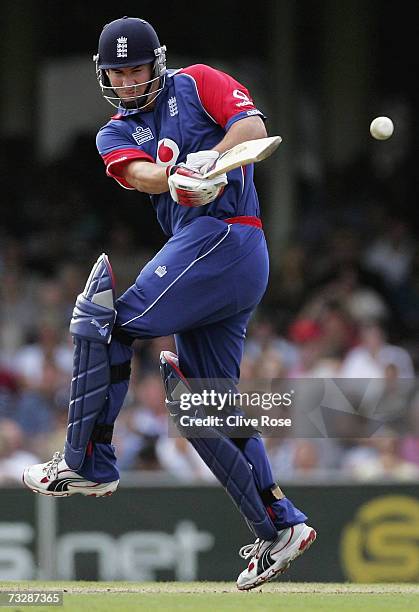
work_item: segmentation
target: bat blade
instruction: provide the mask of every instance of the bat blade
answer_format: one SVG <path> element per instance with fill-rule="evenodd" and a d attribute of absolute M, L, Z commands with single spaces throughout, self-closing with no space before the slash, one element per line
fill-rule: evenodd
<path fill-rule="evenodd" d="M 218 159 L 213 169 L 203 175 L 204 178 L 215 178 L 223 173 L 228 172 L 238 167 L 252 163 L 258 162 L 264 160 L 274 152 L 282 141 L 281 136 L 275 136 L 246 141 L 238 144 L 223 153 Z"/>

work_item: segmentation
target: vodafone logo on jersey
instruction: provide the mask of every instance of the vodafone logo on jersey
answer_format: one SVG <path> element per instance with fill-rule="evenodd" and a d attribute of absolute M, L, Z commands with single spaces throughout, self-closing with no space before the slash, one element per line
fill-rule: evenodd
<path fill-rule="evenodd" d="M 159 165 L 163 166 L 167 166 L 176 163 L 179 155 L 179 148 L 176 142 L 168 138 L 164 138 L 158 142 L 157 153 L 157 157 L 156 161 Z"/>
<path fill-rule="evenodd" d="M 241 101 L 237 103 L 236 104 L 237 107 L 248 106 L 252 106 L 253 104 L 252 100 L 243 92 L 237 89 L 236 88 L 233 92 L 233 96 L 237 99 Z"/>

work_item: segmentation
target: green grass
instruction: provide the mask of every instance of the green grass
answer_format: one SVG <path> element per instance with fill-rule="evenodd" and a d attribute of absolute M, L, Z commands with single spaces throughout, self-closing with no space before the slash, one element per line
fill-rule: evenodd
<path fill-rule="evenodd" d="M 12 610 L 61 610 L 78 612 L 89 611 L 119 611 L 128 612 L 136 610 L 149 611 L 195 611 L 204 612 L 233 611 L 249 612 L 258 611 L 283 610 L 287 612 L 300 611 L 335 611 L 353 612 L 382 610 L 395 611 L 419 609 L 419 586 L 411 584 L 373 584 L 297 583 L 271 583 L 249 592 L 238 592 L 234 584 L 230 583 L 198 582 L 188 583 L 76 582 L 0 582 L 0 592 L 8 591 L 51 590 L 64 591 L 64 607 L 40 606 L 20 607 L 15 605 Z"/>

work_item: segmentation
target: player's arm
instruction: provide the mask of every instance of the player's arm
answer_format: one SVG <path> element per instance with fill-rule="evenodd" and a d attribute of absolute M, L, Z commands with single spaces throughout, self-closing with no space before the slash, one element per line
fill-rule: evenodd
<path fill-rule="evenodd" d="M 156 164 L 139 160 L 133 160 L 124 166 L 122 170 L 124 180 L 136 190 L 150 194 L 159 194 L 169 190 L 173 200 L 182 205 L 190 207 L 202 206 L 209 203 L 215 199 L 227 183 L 226 175 L 222 175 L 214 179 L 204 180 L 201 175 L 181 165 L 177 166 L 162 167 Z"/>
<path fill-rule="evenodd" d="M 221 141 L 210 150 L 203 150 L 189 154 L 186 159 L 186 165 L 195 171 L 204 174 L 216 164 L 218 158 L 221 154 L 237 145 L 250 140 L 255 140 L 267 137 L 267 132 L 263 121 L 258 115 L 241 119 L 232 124 Z"/>
<path fill-rule="evenodd" d="M 263 138 L 267 136 L 267 132 L 263 121 L 260 116 L 254 116 L 250 117 L 247 117 L 233 123 L 222 140 L 212 149 L 221 154 L 236 145 L 249 140 Z"/>
<path fill-rule="evenodd" d="M 155 163 L 152 147 L 148 141 L 142 146 L 133 146 L 129 136 L 116 118 L 100 129 L 97 135 L 96 142 L 97 148 L 106 166 L 106 174 L 114 179 L 123 187 L 127 189 L 136 190 L 149 194 L 159 194 L 168 191 L 168 184 L 165 169 Z"/>
<path fill-rule="evenodd" d="M 149 194 L 159 194 L 169 191 L 168 180 L 166 173 L 166 168 L 150 162 L 146 160 L 134 160 L 124 165 L 121 171 L 127 183 L 137 190 Z"/>

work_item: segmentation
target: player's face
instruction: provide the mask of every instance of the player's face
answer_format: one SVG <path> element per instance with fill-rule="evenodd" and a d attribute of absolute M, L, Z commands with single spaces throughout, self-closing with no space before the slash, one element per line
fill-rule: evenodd
<path fill-rule="evenodd" d="M 145 94 L 148 84 L 152 77 L 152 65 L 150 64 L 136 66 L 117 69 L 108 69 L 107 74 L 112 87 L 114 87 L 117 94 L 124 102 L 130 102 Z M 151 91 L 153 91 L 154 82 Z"/>

